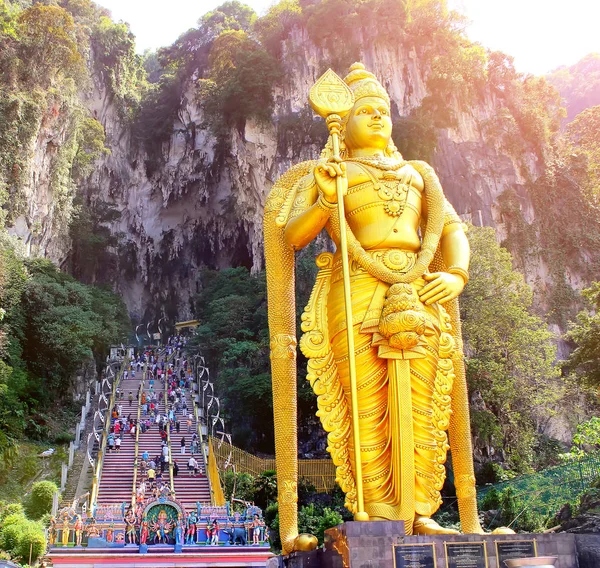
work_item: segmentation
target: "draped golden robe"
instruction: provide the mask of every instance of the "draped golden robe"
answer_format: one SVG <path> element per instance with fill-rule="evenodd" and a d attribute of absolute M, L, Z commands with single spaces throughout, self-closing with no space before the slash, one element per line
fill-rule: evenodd
<path fill-rule="evenodd" d="M 444 483 L 447 440 L 454 369 L 452 358 L 455 350 L 450 318 L 441 305 L 424 306 L 416 293 L 427 283 L 421 277 L 408 284 L 393 284 L 393 303 L 400 304 L 401 317 L 409 324 L 403 330 L 419 339 L 413 347 L 398 349 L 380 331 L 390 284 L 378 279 L 356 263 L 351 262 L 351 278 L 353 326 L 357 375 L 358 405 L 365 509 L 370 517 L 406 521 L 409 531 L 415 514 L 430 517 L 441 504 L 440 491 Z M 350 414 L 350 391 L 342 274 L 339 254 L 324 253 L 317 260 L 320 269 L 310 301 L 303 316 L 303 332 L 300 347 L 309 361 L 309 380 L 318 398 L 318 414 L 328 435 L 328 449 L 337 468 L 337 479 L 347 496 L 347 506 L 353 512 L 357 506 L 354 485 L 354 453 Z M 416 252 L 388 249 L 365 251 L 371 258 L 397 273 L 406 272 L 415 262 Z M 445 225 L 460 221 L 451 206 L 445 201 Z M 293 216 L 312 204 L 300 195 Z M 402 447 L 401 438 L 410 440 L 410 453 Z M 401 365 L 405 365 L 409 375 L 402 377 Z M 416 318 L 417 334 L 410 322 L 412 317 Z M 394 319 L 398 310 L 388 310 Z"/>

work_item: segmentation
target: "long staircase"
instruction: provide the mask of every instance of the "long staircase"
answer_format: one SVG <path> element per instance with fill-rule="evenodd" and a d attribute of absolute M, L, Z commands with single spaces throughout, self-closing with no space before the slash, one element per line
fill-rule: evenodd
<path fill-rule="evenodd" d="M 131 501 L 133 484 L 135 438 L 128 433 L 121 432 L 121 447 L 119 451 L 115 450 L 110 451 L 107 446 L 103 461 L 102 472 L 99 485 L 97 504 L 114 504 Z M 136 419 L 138 410 L 137 397 L 141 380 L 138 378 L 122 380 L 120 389 L 123 395 L 116 403 L 122 406 L 122 417 L 130 416 Z M 128 392 L 131 392 L 134 399 L 131 405 L 128 399 Z"/>
<path fill-rule="evenodd" d="M 199 474 L 195 475 L 187 470 L 193 434 L 198 432 L 198 426 L 193 411 L 193 404 L 189 389 L 183 389 L 180 402 L 186 401 L 187 410 L 182 409 L 175 415 L 180 424 L 180 433 L 173 429 L 170 435 L 171 460 L 179 466 L 178 474 L 173 476 L 173 485 L 175 497 L 185 508 L 188 512 L 195 511 L 197 502 L 207 504 L 211 502 L 210 484 L 206 473 L 207 469 L 202 449 L 193 454 L 199 465 Z M 108 447 L 104 456 L 98 492 L 97 505 L 131 503 L 141 483 L 147 481 L 145 474 L 138 467 L 134 489 L 134 474 L 136 437 L 121 431 L 121 448 L 109 452 Z M 142 375 L 147 372 L 145 368 L 134 377 L 123 378 L 120 385 L 121 396 L 115 403 L 122 408 L 121 417 L 145 420 L 150 420 L 150 426 L 145 432 L 139 431 L 137 459 L 139 465 L 145 452 L 152 460 L 161 454 L 162 444 L 158 423 L 150 418 L 149 408 L 146 414 L 142 413 L 140 385 L 142 384 L 148 406 L 150 402 L 150 387 L 149 378 L 142 382 Z M 157 394 L 156 411 L 162 416 L 167 415 L 173 406 L 167 401 L 167 390 L 170 380 L 156 378 L 153 382 L 153 391 Z M 164 468 L 161 481 L 169 483 L 170 479 L 169 468 Z M 183 436 L 186 441 L 186 452 L 181 454 L 180 441 Z M 177 376 L 175 387 L 179 384 L 179 368 L 175 368 L 173 377 Z M 187 424 L 188 416 L 191 416 L 191 428 Z M 134 399 L 130 405 L 129 392 Z M 147 494 L 152 489 L 147 486 Z"/>

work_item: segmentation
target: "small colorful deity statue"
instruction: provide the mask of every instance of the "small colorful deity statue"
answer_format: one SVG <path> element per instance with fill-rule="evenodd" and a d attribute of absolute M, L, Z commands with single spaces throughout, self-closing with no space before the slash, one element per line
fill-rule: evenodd
<path fill-rule="evenodd" d="M 171 523 L 168 520 L 167 514 L 165 510 L 161 509 L 159 513 L 156 521 L 152 527 L 156 534 L 155 533 L 154 543 L 159 543 L 166 544 L 168 541 L 168 534 L 172 527 Z"/>
<path fill-rule="evenodd" d="M 124 520 L 126 525 L 126 544 L 136 544 L 136 516 L 134 512 L 131 507 L 128 510 Z"/>
<path fill-rule="evenodd" d="M 175 545 L 183 545 L 183 538 L 185 526 L 185 522 L 183 519 L 181 514 L 179 514 L 178 519 L 176 524 L 175 535 Z"/>
<path fill-rule="evenodd" d="M 108 527 L 106 531 L 106 535 L 105 537 L 107 542 L 111 543 L 114 542 L 114 523 L 111 523 Z"/>
<path fill-rule="evenodd" d="M 70 527 L 69 529 L 69 520 L 68 515 L 65 515 L 63 520 L 62 529 L 62 544 L 65 548 L 68 544 L 69 540 Z"/>
<path fill-rule="evenodd" d="M 149 527 L 148 522 L 146 517 L 144 517 L 141 524 L 140 535 L 140 544 L 146 545 L 149 535 Z"/>
<path fill-rule="evenodd" d="M 83 528 L 83 523 L 82 519 L 80 515 L 76 515 L 76 521 L 74 526 L 75 534 L 76 546 L 81 546 L 82 544 Z"/>
<path fill-rule="evenodd" d="M 196 528 L 197 518 L 194 512 L 193 512 L 188 515 L 187 519 L 187 523 L 186 540 L 185 539 L 186 544 L 194 544 L 195 542 Z"/>
<path fill-rule="evenodd" d="M 220 527 L 219 523 L 217 519 L 215 519 L 212 526 L 211 537 L 211 542 L 210 544 L 214 546 L 218 546 L 219 542 L 219 535 Z"/>
<path fill-rule="evenodd" d="M 56 535 L 57 531 L 56 520 L 55 516 L 51 516 L 48 529 L 48 533 L 49 545 L 51 546 L 55 545 L 56 541 Z"/>
<path fill-rule="evenodd" d="M 92 516 L 88 524 L 84 527 L 84 531 L 85 531 L 88 537 L 88 539 L 92 538 L 96 538 L 98 537 L 100 533 L 98 528 L 96 524 L 96 521 Z"/>
<path fill-rule="evenodd" d="M 260 536 L 261 530 L 261 526 L 262 524 L 257 514 L 255 514 L 252 523 L 252 525 L 253 545 L 258 545 L 259 543 Z"/>

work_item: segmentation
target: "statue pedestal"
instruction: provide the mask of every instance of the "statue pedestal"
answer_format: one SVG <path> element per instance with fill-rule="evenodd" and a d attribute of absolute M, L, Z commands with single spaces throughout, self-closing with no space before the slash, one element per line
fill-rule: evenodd
<path fill-rule="evenodd" d="M 369 568 L 388 568 L 394 566 L 393 555 L 393 545 L 398 543 L 405 535 L 404 521 L 377 521 L 363 522 L 349 521 L 326 531 L 324 549 L 321 554 L 321 567 L 326 568 L 369 566 Z"/>
<path fill-rule="evenodd" d="M 139 549 L 139 553 L 142 554 L 146 554 L 148 551 L 148 545 L 146 544 L 140 544 Z"/>
<path fill-rule="evenodd" d="M 267 564 L 267 568 L 392 568 L 454 568 L 461 566 L 472 568 L 504 568 L 504 560 L 512 558 L 551 556 L 557 557 L 556 568 L 599 567 L 598 563 L 578 564 L 578 558 L 581 554 L 575 535 L 571 534 L 457 535 L 405 536 L 403 522 L 381 521 L 367 522 L 348 522 L 327 530 L 323 548 L 308 552 L 296 552 L 286 556 L 272 557 Z M 590 535 L 591 543 L 586 543 L 589 550 L 595 547 L 600 551 L 600 535 Z"/>
<path fill-rule="evenodd" d="M 393 544 L 397 544 L 405 535 L 404 522 L 400 521 L 379 521 L 361 522 L 349 521 L 326 531 L 324 549 L 307 552 L 296 552 L 284 557 L 273 558 L 269 560 L 268 568 L 282 567 L 289 568 L 354 568 L 366 566 L 370 568 L 389 568 L 394 566 L 393 557 Z"/>
<path fill-rule="evenodd" d="M 182 544 L 175 544 L 174 552 L 177 553 L 181 553 L 182 551 Z"/>

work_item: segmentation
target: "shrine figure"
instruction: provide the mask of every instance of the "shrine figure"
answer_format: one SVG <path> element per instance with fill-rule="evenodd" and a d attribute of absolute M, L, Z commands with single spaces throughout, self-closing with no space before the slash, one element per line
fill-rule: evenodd
<path fill-rule="evenodd" d="M 186 540 L 186 544 L 195 544 L 196 527 L 197 519 L 196 514 L 193 512 L 188 515 L 187 520 Z"/>
<path fill-rule="evenodd" d="M 64 547 L 68 546 L 70 529 L 69 524 L 69 519 L 67 515 L 65 515 L 63 520 L 62 527 L 62 546 Z"/>
<path fill-rule="evenodd" d="M 89 523 L 84 527 L 84 531 L 87 535 L 88 536 L 88 540 L 92 538 L 98 538 L 100 534 L 100 532 L 96 523 L 96 520 L 92 517 Z"/>
<path fill-rule="evenodd" d="M 175 531 L 175 544 L 178 545 L 183 545 L 183 536 L 185 527 L 185 523 L 180 514 L 177 521 Z"/>
<path fill-rule="evenodd" d="M 126 527 L 126 544 L 136 544 L 136 527 L 137 519 L 135 513 L 130 506 L 124 519 Z"/>
<path fill-rule="evenodd" d="M 154 541 L 155 544 L 160 543 L 164 544 L 168 543 L 169 533 L 173 527 L 169 521 L 165 510 L 161 509 L 155 522 L 152 527 L 155 532 L 155 536 Z"/>
<path fill-rule="evenodd" d="M 219 523 L 217 519 L 215 519 L 212 525 L 211 534 L 211 540 L 210 544 L 216 547 L 219 543 L 219 535 L 220 527 Z"/>
<path fill-rule="evenodd" d="M 149 537 L 149 525 L 146 517 L 144 517 L 141 524 L 140 533 L 140 544 L 145 545 L 146 545 Z"/>
<path fill-rule="evenodd" d="M 75 539 L 75 545 L 77 546 L 81 546 L 83 533 L 83 523 L 82 519 L 80 515 L 77 515 L 75 525 L 74 523 Z"/>
<path fill-rule="evenodd" d="M 253 545 L 258 545 L 259 543 L 262 523 L 261 522 L 258 515 L 255 514 L 252 523 L 252 527 Z"/>
<path fill-rule="evenodd" d="M 49 545 L 51 546 L 55 545 L 56 541 L 57 529 L 57 524 L 55 516 L 51 516 L 50 518 L 48 530 L 48 535 Z"/>

